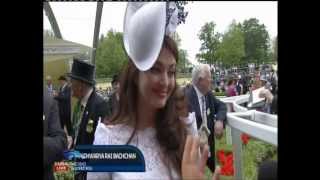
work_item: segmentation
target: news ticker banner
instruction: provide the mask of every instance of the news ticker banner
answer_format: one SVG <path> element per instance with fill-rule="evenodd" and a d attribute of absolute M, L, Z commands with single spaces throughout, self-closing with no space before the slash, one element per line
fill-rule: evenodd
<path fill-rule="evenodd" d="M 145 172 L 145 161 L 143 155 L 139 149 L 133 146 L 129 145 L 78 145 L 74 150 L 66 151 L 64 153 L 65 161 L 55 163 L 54 168 L 54 172 L 66 172 L 70 171 L 85 172 Z"/>

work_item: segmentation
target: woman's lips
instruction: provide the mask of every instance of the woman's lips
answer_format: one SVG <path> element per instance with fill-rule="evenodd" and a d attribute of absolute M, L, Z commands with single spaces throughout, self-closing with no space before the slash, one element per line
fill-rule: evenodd
<path fill-rule="evenodd" d="M 154 93 L 158 96 L 162 98 L 168 97 L 167 96 L 167 91 L 159 90 L 153 90 Z"/>

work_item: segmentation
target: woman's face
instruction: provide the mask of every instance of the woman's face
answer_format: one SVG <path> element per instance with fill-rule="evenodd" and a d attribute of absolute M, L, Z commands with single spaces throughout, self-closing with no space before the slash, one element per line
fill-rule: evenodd
<path fill-rule="evenodd" d="M 148 106 L 155 109 L 159 109 L 165 106 L 168 99 L 171 95 L 175 86 L 176 61 L 172 53 L 167 49 L 163 48 L 160 54 L 158 59 L 151 69 L 143 72 L 139 72 L 139 82 L 138 80 L 139 95 L 140 99 L 146 107 Z"/>

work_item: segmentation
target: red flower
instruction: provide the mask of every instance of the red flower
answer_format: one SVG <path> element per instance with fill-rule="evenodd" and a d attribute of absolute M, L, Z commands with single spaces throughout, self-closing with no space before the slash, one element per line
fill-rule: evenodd
<path fill-rule="evenodd" d="M 233 162 L 233 155 L 232 151 L 230 154 L 230 152 L 226 153 L 222 150 L 218 150 L 217 153 L 218 162 L 220 163 L 221 167 L 221 175 L 229 176 L 233 176 L 234 175 Z"/>
<path fill-rule="evenodd" d="M 241 134 L 241 139 L 244 145 L 246 145 L 248 142 L 250 138 L 250 136 L 244 133 Z"/>

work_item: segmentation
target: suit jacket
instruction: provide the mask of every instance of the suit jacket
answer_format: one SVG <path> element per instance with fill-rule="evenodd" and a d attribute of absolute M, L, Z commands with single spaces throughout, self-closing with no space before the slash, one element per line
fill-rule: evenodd
<path fill-rule="evenodd" d="M 63 89 L 59 91 L 58 96 L 54 97 L 56 98 L 54 99 L 58 101 L 60 122 L 62 129 L 65 125 L 66 126 L 68 133 L 69 134 L 70 134 L 72 130 L 71 117 L 71 87 L 68 85 L 66 85 Z"/>
<path fill-rule="evenodd" d="M 100 117 L 102 122 L 105 116 L 108 115 L 108 111 L 107 102 L 100 96 L 96 93 L 94 88 L 88 100 L 85 108 L 83 112 L 79 130 L 76 142 L 76 145 L 89 145 L 93 144 L 94 136 L 95 131 Z M 88 124 L 91 119 L 93 122 L 93 130 L 88 132 L 87 130 Z"/>
<path fill-rule="evenodd" d="M 44 149 L 43 153 L 44 177 L 43 179 L 48 180 L 54 180 L 52 166 L 55 161 L 59 161 L 63 159 L 63 151 L 68 148 L 67 147 L 67 141 L 66 136 L 60 125 L 57 103 L 53 100 L 53 98 L 49 96 L 47 90 L 44 90 L 43 105 L 43 135 Z"/>
<path fill-rule="evenodd" d="M 206 99 L 207 117 L 207 124 L 209 131 L 210 129 L 210 134 L 208 138 L 210 150 L 211 154 L 214 154 L 214 132 L 214 126 L 215 120 L 221 120 L 225 127 L 227 109 L 226 104 L 216 98 L 215 97 L 211 91 L 205 95 Z M 188 100 L 188 111 L 191 112 L 195 112 L 197 124 L 197 129 L 199 129 L 202 123 L 202 119 L 200 107 L 197 94 L 195 89 L 192 84 L 186 91 L 186 93 Z"/>

